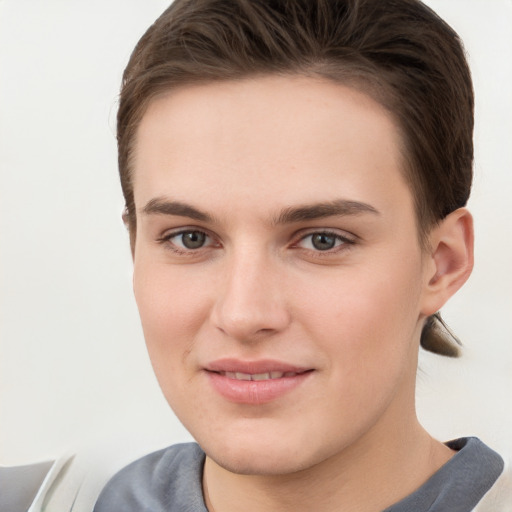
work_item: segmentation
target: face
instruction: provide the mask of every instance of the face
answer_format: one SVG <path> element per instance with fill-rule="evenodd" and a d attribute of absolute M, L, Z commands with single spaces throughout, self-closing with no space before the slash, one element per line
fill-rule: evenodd
<path fill-rule="evenodd" d="M 419 245 L 412 195 L 402 176 L 399 133 L 390 115 L 365 94 L 338 84 L 301 77 L 266 77 L 182 88 L 153 100 L 139 125 L 134 162 L 134 188 L 138 222 L 134 258 L 134 288 L 148 349 L 159 383 L 171 407 L 212 460 L 231 471 L 255 474 L 283 474 L 307 468 L 359 446 L 394 436 L 414 417 L 414 388 L 418 340 L 423 319 L 424 259 Z"/>

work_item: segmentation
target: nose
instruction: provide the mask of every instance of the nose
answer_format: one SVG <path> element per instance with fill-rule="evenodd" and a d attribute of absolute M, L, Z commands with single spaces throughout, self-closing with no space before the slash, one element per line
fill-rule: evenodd
<path fill-rule="evenodd" d="M 239 341 L 252 341 L 281 332 L 289 325 L 291 319 L 285 298 L 282 275 L 278 267 L 271 257 L 257 256 L 252 254 L 234 256 L 226 263 L 217 293 L 211 316 L 214 325 L 226 335 Z"/>

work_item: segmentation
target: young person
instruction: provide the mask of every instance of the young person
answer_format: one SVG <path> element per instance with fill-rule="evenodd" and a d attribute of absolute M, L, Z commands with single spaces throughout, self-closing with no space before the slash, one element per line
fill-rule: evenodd
<path fill-rule="evenodd" d="M 144 457 L 118 473 L 101 493 L 94 511 L 216 511 L 444 511 L 497 510 L 503 459 L 475 437 L 443 443 L 431 437 L 417 421 L 414 401 L 418 346 L 446 355 L 457 355 L 457 348 L 444 329 L 438 311 L 469 277 L 473 262 L 473 226 L 466 204 L 472 181 L 473 94 L 470 75 L 461 43 L 451 28 L 418 0 L 176 0 L 140 40 L 125 71 L 118 117 L 119 164 L 134 263 L 134 289 L 150 357 L 165 398 L 198 443 L 175 446 Z"/>

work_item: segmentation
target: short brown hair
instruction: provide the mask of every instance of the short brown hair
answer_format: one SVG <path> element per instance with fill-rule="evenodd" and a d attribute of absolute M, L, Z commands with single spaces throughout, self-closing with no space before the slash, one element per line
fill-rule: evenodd
<path fill-rule="evenodd" d="M 406 165 L 403 171 L 414 196 L 420 238 L 423 243 L 430 229 L 449 213 L 466 204 L 471 189 L 473 154 L 473 92 L 471 78 L 461 41 L 454 30 L 419 0 L 176 0 L 147 31 L 136 46 L 124 73 L 118 115 L 117 129 L 120 177 L 126 204 L 126 214 L 133 246 L 137 221 L 134 201 L 131 163 L 137 129 L 149 102 L 158 94 L 179 86 L 223 80 L 236 80 L 263 74 L 297 74 L 320 77 L 362 89 L 391 112 L 401 129 Z M 457 355 L 457 348 L 442 333 L 447 333 L 438 314 L 425 322 L 421 343 L 426 349 L 447 355 Z"/>

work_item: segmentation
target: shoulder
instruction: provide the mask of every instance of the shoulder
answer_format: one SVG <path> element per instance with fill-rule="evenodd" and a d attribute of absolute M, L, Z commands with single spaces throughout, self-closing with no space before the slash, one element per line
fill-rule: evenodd
<path fill-rule="evenodd" d="M 400 502 L 386 510 L 385 512 L 408 512 L 412 510 L 420 512 L 443 512 L 447 510 L 455 512 L 504 512 L 508 509 L 498 508 L 482 508 L 485 498 L 497 484 L 504 470 L 504 462 L 500 455 L 494 451 L 477 438 L 471 437 L 451 441 L 445 444 L 457 452 L 452 458 L 433 475 L 415 492 Z"/>
<path fill-rule="evenodd" d="M 145 456 L 127 466 L 116 474 L 107 484 L 101 493 L 94 508 L 94 512 L 114 512 L 118 511 L 127 512 L 135 511 L 170 512 L 185 510 L 197 512 L 206 512 L 202 494 L 201 478 L 204 459 L 204 454 L 198 445 L 194 443 L 187 443 L 172 446 Z"/>

